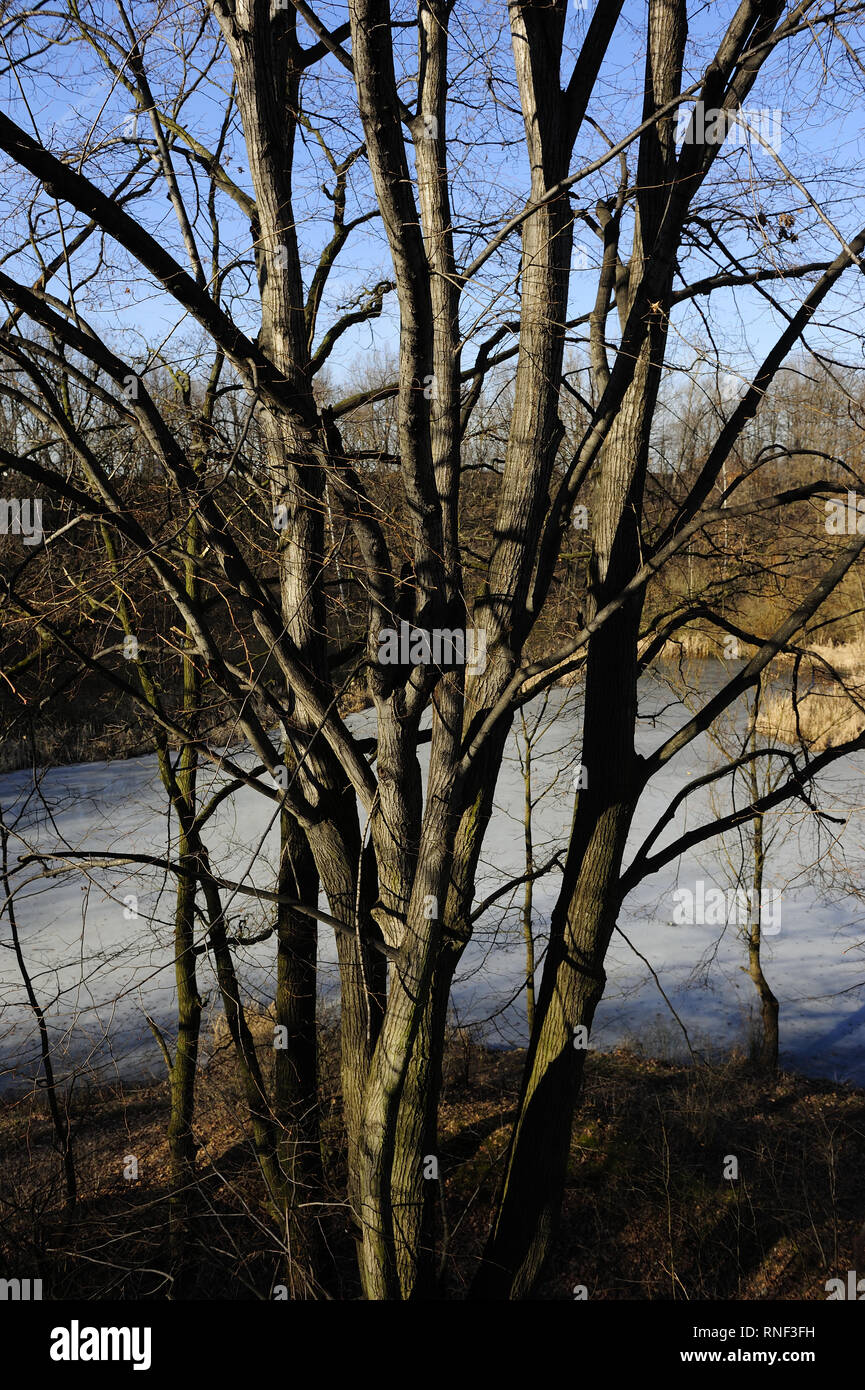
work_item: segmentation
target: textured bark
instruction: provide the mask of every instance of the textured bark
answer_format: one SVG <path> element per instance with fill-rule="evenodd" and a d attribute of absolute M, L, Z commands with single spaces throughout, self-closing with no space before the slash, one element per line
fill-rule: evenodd
<path fill-rule="evenodd" d="M 291 9 L 274 21 L 267 5 L 239 5 L 233 18 L 221 19 L 231 51 L 257 209 L 259 289 L 262 315 L 259 344 L 289 387 L 291 410 L 270 403 L 261 411 L 273 505 L 283 509 L 278 544 L 281 608 L 284 625 L 315 699 L 311 703 L 295 681 L 288 681 L 285 694 L 292 727 L 286 733 L 292 776 L 310 811 L 303 826 L 332 914 L 345 923 L 354 923 L 359 901 L 365 926 L 370 904 L 358 888 L 361 848 L 356 806 L 345 775 L 331 749 L 316 733 L 321 723 L 320 710 L 332 706 L 334 696 L 327 665 L 327 629 L 323 591 L 326 439 L 320 425 L 312 393 L 309 325 L 313 307 L 306 305 L 292 198 L 292 174 L 299 105 L 298 90 L 304 64 Z M 350 1201 L 354 1206 L 362 1091 L 382 1008 L 383 962 L 367 949 L 340 934 L 337 944 L 341 979 L 341 1068 L 350 1175 Z M 315 991 L 307 941 L 307 968 L 303 988 Z M 304 1026 L 314 1029 L 314 1014 L 309 1012 Z"/>
<path fill-rule="evenodd" d="M 174 1293 L 176 1297 L 183 1282 L 183 1267 L 186 1249 L 190 1200 L 194 1189 L 196 1147 L 192 1131 L 194 1111 L 198 1048 L 202 1005 L 198 990 L 194 943 L 195 905 L 197 886 L 195 859 L 190 853 L 186 833 L 181 829 L 177 854 L 183 872 L 176 888 L 174 941 L 177 1002 L 177 1038 L 170 1073 L 171 1108 L 168 1129 L 168 1140 L 171 1166 L 170 1241 L 175 1282 Z"/>
<path fill-rule="evenodd" d="M 637 613 L 604 628 L 605 642 L 592 653 L 586 693 L 585 746 L 596 749 L 592 734 L 602 733 L 604 754 L 587 762 L 588 786 L 579 793 L 575 825 L 560 896 L 550 925 L 551 938 L 536 1006 L 535 1018 L 497 1218 L 474 1291 L 476 1298 L 530 1296 L 549 1250 L 562 1197 L 570 1143 L 571 1123 L 583 1070 L 584 1050 L 574 1047 L 575 1029 L 581 1024 L 589 1030 L 605 984 L 603 962 L 616 919 L 619 869 L 636 796 L 632 719 L 635 708 L 635 679 L 628 685 L 621 656 L 635 649 Z"/>
<path fill-rule="evenodd" d="M 522 722 L 525 751 L 522 768 L 524 797 L 523 826 L 524 830 L 524 866 L 526 877 L 524 888 L 522 915 L 522 926 L 526 955 L 526 1009 L 527 1023 L 530 1036 L 534 1024 L 535 1004 L 535 956 L 533 914 L 533 880 L 531 876 L 534 869 L 533 822 L 532 744 L 524 716 Z"/>
<path fill-rule="evenodd" d="M 548 201 L 524 221 L 522 234 L 520 335 L 513 408 L 494 532 L 494 549 L 490 564 L 489 589 L 475 617 L 486 629 L 491 658 L 487 679 L 489 689 L 510 675 L 526 631 L 526 607 L 556 454 L 564 434 L 558 411 L 573 234 L 573 218 L 567 193 Z M 511 14 L 514 60 L 522 107 L 530 168 L 532 201 L 538 201 L 567 175 L 574 134 L 567 105 L 559 86 L 559 69 L 567 5 L 557 3 L 547 6 L 532 4 L 513 5 Z"/>
<path fill-rule="evenodd" d="M 364 1094 L 360 1164 L 361 1274 L 367 1298 L 413 1297 L 426 1280 L 418 1244 L 429 1219 L 421 1165 L 435 1132 L 429 1086 L 440 1041 L 432 1034 L 429 993 L 441 931 L 438 914 L 426 911 L 427 900 L 442 901 L 449 842 L 446 786 L 453 778 L 453 745 L 435 728 L 425 815 L 417 750 L 419 718 L 437 676 L 433 670 L 420 667 L 397 689 L 374 669 L 371 680 L 378 718 L 378 806 L 371 822 L 379 879 L 376 918 L 388 943 L 401 949 L 401 960 L 392 972 L 386 1012 Z M 398 438 L 414 550 L 415 614 L 425 628 L 439 626 L 459 587 L 455 565 L 458 410 L 455 289 L 434 281 L 453 266 L 444 159 L 447 7 L 421 6 L 421 111 L 413 123 L 422 212 L 417 211 L 400 122 L 404 114 L 397 94 L 388 5 L 385 0 L 352 0 L 350 8 L 354 70 L 371 174 L 393 261 L 400 314 Z M 376 639 L 374 612 L 370 628 L 370 656 Z"/>
<path fill-rule="evenodd" d="M 419 7 L 420 66 L 417 116 L 411 126 L 417 173 L 418 200 L 430 288 L 433 379 L 436 385 L 430 401 L 430 443 L 436 490 L 440 500 L 445 610 L 454 626 L 468 625 L 459 546 L 460 386 L 459 282 L 455 264 L 448 178 L 447 79 L 449 4 L 433 0 Z M 399 1100 L 389 1198 L 393 1208 L 396 1275 L 401 1299 L 432 1298 L 436 1288 L 436 1225 L 442 1198 L 442 1180 L 424 1175 L 428 1159 L 438 1160 L 437 1119 L 450 982 L 457 958 L 440 928 L 449 920 L 440 886 L 425 927 L 432 936 L 432 967 L 427 995 L 421 1000 L 414 1037 L 405 1064 L 405 1079 Z M 464 674 L 457 669 L 438 682 L 433 702 L 430 784 L 451 785 L 458 757 L 464 700 Z M 424 858 L 432 850 L 434 877 L 441 862 L 436 843 L 437 823 L 426 819 L 419 851 Z M 442 822 L 447 844 L 452 843 L 454 823 L 445 810 L 452 805 L 452 793 L 442 790 Z"/>
<path fill-rule="evenodd" d="M 172 1271 L 172 1298 L 183 1297 L 193 1273 L 189 1259 L 189 1238 L 196 1177 L 196 1147 L 193 1129 L 202 1002 L 198 991 L 195 934 L 199 836 L 194 831 L 197 802 L 198 752 L 190 741 L 183 746 L 175 772 L 165 731 L 157 728 L 155 742 L 160 779 L 178 823 L 178 862 L 181 870 L 175 892 L 174 948 L 177 1024 L 177 1037 L 173 1059 L 169 1057 L 170 1113 L 167 1133 L 171 1174 L 169 1206 L 169 1248 Z M 188 649 L 181 658 L 183 716 L 191 735 L 197 731 L 200 713 L 201 679 Z M 183 589 L 188 600 L 194 604 L 198 601 L 200 529 L 194 516 L 187 523 Z M 134 636 L 132 618 L 121 582 L 115 540 L 108 527 L 101 527 L 102 542 L 115 580 L 119 614 L 126 636 Z M 141 654 L 136 661 L 137 676 L 146 699 L 156 705 L 159 695 L 152 669 Z M 218 358 L 211 377 L 211 388 L 215 388 L 219 373 Z M 187 644 L 192 644 L 192 632 L 187 624 Z M 212 404 L 212 391 L 208 391 L 208 404 Z"/>
<path fill-rule="evenodd" d="M 530 1296 L 550 1250 L 564 1190 L 573 1115 L 584 1064 L 584 1049 L 574 1047 L 575 1028 L 590 1028 L 605 985 L 603 963 L 618 911 L 621 861 L 640 786 L 634 743 L 638 635 L 643 596 L 638 592 L 591 638 L 588 646 L 582 763 L 586 770 L 587 787 L 579 791 L 563 882 L 551 923 L 550 938 L 498 1210 L 474 1293 L 478 1298 Z M 639 525 L 651 426 L 666 338 L 664 315 L 652 310 L 633 377 L 601 452 L 595 498 L 588 604 L 590 620 L 635 574 L 642 560 Z M 668 118 L 649 128 L 641 139 L 637 221 L 625 313 L 631 313 L 668 207 L 676 163 L 672 123 Z M 644 115 L 650 115 L 678 89 L 685 38 L 685 10 L 681 0 L 653 0 L 650 10 Z M 673 270 L 668 266 L 665 288 L 668 297 Z"/>
<path fill-rule="evenodd" d="M 399 961 L 392 970 L 386 1010 L 364 1093 L 363 1138 L 360 1154 L 361 1275 L 367 1299 L 409 1298 L 416 1290 L 415 1279 L 422 1262 L 417 1251 L 406 1246 L 405 1235 L 422 1230 L 425 1201 L 419 1164 L 430 1135 L 430 1070 L 424 1059 L 432 1029 L 431 990 L 441 939 L 441 922 L 427 913 L 428 900 L 443 901 L 452 835 L 449 785 L 437 782 L 436 769 L 431 767 L 424 827 L 425 852 L 419 858 Z M 411 1079 L 419 1069 L 425 1073 L 422 1085 L 412 1094 Z M 407 1109 L 400 1112 L 408 1083 Z"/>
<path fill-rule="evenodd" d="M 277 956 L 276 1025 L 285 1029 L 286 1046 L 276 1050 L 274 1110 L 283 1132 L 280 1141 L 283 1167 L 292 1182 L 303 1186 L 307 1177 L 320 1180 L 321 1162 L 317 1082 L 316 1009 L 317 925 L 314 918 L 296 912 L 284 902 L 277 906 Z M 319 879 L 305 836 L 289 813 L 283 811 L 281 819 L 281 853 L 277 892 L 315 907 L 317 903 Z"/>
<path fill-rule="evenodd" d="M 174 1297 L 182 1294 L 189 1272 L 186 1256 L 188 1208 L 194 1187 L 196 1147 L 192 1131 L 202 1004 L 197 985 L 195 934 L 197 883 L 189 831 L 196 812 L 198 752 L 190 743 L 182 748 L 176 780 L 172 777 L 170 755 L 163 739 L 159 754 L 163 782 L 172 797 L 179 824 L 179 861 L 188 871 L 178 880 L 175 909 L 175 968 L 178 1036 L 171 1071 L 171 1113 L 168 1133 L 172 1167 L 171 1249 L 174 1266 Z M 197 731 L 202 683 L 194 662 L 186 651 L 182 659 L 183 706 L 190 729 Z M 185 582 L 187 596 L 194 604 L 198 597 L 199 526 L 193 517 L 187 527 Z M 187 628 L 187 643 L 192 639 Z"/>
<path fill-rule="evenodd" d="M 275 681 L 236 670 L 209 628 L 207 607 L 179 577 L 176 553 L 148 534 L 70 422 L 46 412 L 87 482 L 53 479 L 66 501 L 105 520 L 152 569 L 160 594 L 174 605 L 197 663 L 201 659 L 264 767 L 257 784 L 267 797 L 283 763 L 290 785 L 275 801 L 281 824 L 280 897 L 276 910 L 277 1022 L 289 1035 L 268 1097 L 245 1016 L 219 894 L 195 818 L 195 751 L 187 740 L 176 781 L 168 757 L 168 732 L 183 742 L 184 728 L 165 718 L 140 672 L 180 830 L 175 946 L 179 1030 L 171 1077 L 172 1234 L 182 1255 L 183 1197 L 194 1177 L 192 1122 L 199 1018 L 194 939 L 196 880 L 205 900 L 213 958 L 270 1205 L 290 1248 L 287 1279 L 296 1298 L 320 1293 L 321 1252 L 306 1213 L 321 1187 L 315 1044 L 316 929 L 312 918 L 321 886 L 336 924 L 341 988 L 341 1079 L 348 1166 L 348 1204 L 358 1223 L 360 1271 L 367 1299 L 417 1299 L 435 1294 L 438 1184 L 424 1175 L 424 1159 L 438 1157 L 436 1126 L 449 985 L 471 931 L 475 875 L 520 687 L 524 648 L 549 591 L 574 502 L 594 486 L 583 763 L 589 778 L 577 801 L 561 893 L 556 906 L 494 1228 L 475 1290 L 479 1297 L 529 1297 L 549 1252 L 566 1177 L 572 1119 L 586 1054 L 573 1046 L 576 1027 L 590 1028 L 604 985 L 604 960 L 623 890 L 621 857 L 646 770 L 633 749 L 642 587 L 602 621 L 644 563 L 643 490 L 683 222 L 717 151 L 693 145 L 674 157 L 675 114 L 656 116 L 679 93 L 686 22 L 685 0 L 649 0 L 644 113 L 633 189 L 629 152 L 618 196 L 597 210 L 605 256 L 590 326 L 593 414 L 571 460 L 562 460 L 560 406 L 575 211 L 586 183 L 564 192 L 585 110 L 622 7 L 619 0 L 597 6 L 570 78 L 562 79 L 567 0 L 514 0 L 507 6 L 525 136 L 530 204 L 520 223 L 520 322 L 513 405 L 484 583 L 472 615 L 466 610 L 459 537 L 462 433 L 478 395 L 460 401 L 461 299 L 467 283 L 455 260 L 448 171 L 448 26 L 453 6 L 445 0 L 419 0 L 417 107 L 409 110 L 405 69 L 397 76 L 389 0 L 349 0 L 349 23 L 331 33 L 306 4 L 273 6 L 272 0 L 211 0 L 231 61 L 254 201 L 222 173 L 215 180 L 251 220 L 262 325 L 253 343 L 221 308 L 217 251 L 212 284 L 198 258 L 201 218 L 188 216 L 172 166 L 177 121 L 166 140 L 146 72 L 146 48 L 125 18 L 135 87 L 150 122 L 193 277 L 124 208 L 0 114 L 0 145 L 50 192 L 102 227 L 210 334 L 254 400 L 266 457 L 260 480 L 282 519 L 275 542 L 279 598 L 258 577 L 217 496 L 196 487 L 196 467 L 145 388 L 122 409 L 186 502 L 225 581 L 226 608 L 262 641 Z M 376 666 L 377 633 L 397 615 L 395 576 L 382 523 L 335 425 L 339 409 L 318 407 L 313 378 L 340 336 L 335 324 L 313 345 L 327 277 L 345 240 L 347 168 L 367 158 L 399 301 L 398 459 L 410 560 L 399 598 L 419 627 L 484 627 L 488 666 L 474 677 L 417 667 L 400 679 Z M 333 235 L 305 289 L 309 247 L 298 242 L 294 160 L 304 92 L 303 73 L 322 55 L 351 72 L 364 139 L 333 172 Z M 354 573 L 369 598 L 365 642 L 378 730 L 374 751 L 352 737 L 336 710 L 337 693 L 329 668 L 325 517 L 332 496 L 343 506 L 361 558 Z M 780 0 L 742 0 L 700 88 L 704 105 L 740 106 L 771 49 Z M 672 527 L 703 504 L 750 411 L 849 259 L 842 257 L 793 317 L 743 409 L 735 411 Z M 127 365 L 41 294 L 16 284 L 4 268 L 0 289 L 49 338 L 121 388 Z M 759 921 L 750 925 L 749 958 L 769 1037 L 772 997 L 761 971 Z M 420 776 L 420 719 L 432 707 L 427 796 Z M 612 367 L 607 361 L 613 305 L 622 334 Z M 626 265 L 620 239 L 634 210 L 634 239 Z M 197 694 L 191 684 L 184 714 L 193 728 Z M 527 883 L 523 927 L 531 935 L 531 885 Z M 280 720 L 285 745 L 277 751 L 268 730 Z M 825 597 L 851 558 L 825 577 Z M 492 234 L 493 255 L 516 226 Z M 21 463 L 43 485 L 38 457 Z M 249 695 L 267 699 L 266 721 Z"/>
<path fill-rule="evenodd" d="M 291 1262 L 306 1262 L 322 1278 L 326 1264 L 324 1243 L 319 1228 L 320 1215 L 313 1204 L 321 1196 L 322 1178 L 317 1063 L 316 1005 L 318 934 L 316 920 L 280 902 L 277 907 L 277 975 L 275 1005 L 275 1026 L 285 1031 L 275 1052 L 273 1111 L 278 1133 L 278 1158 L 286 1185 L 288 1243 L 291 1254 L 287 1276 L 291 1277 Z M 319 879 L 306 838 L 290 813 L 283 809 L 280 823 L 281 845 L 277 893 L 315 907 L 318 899 Z"/>
<path fill-rule="evenodd" d="M 751 847 L 753 859 L 753 894 L 748 936 L 749 973 L 757 992 L 760 1003 L 761 1025 L 755 1060 L 759 1070 L 773 1077 L 778 1070 L 779 1050 L 779 1003 L 770 986 L 763 970 L 761 954 L 762 936 L 762 914 L 761 905 L 765 863 L 764 818 L 761 813 L 754 817 L 751 827 Z M 751 763 L 752 800 L 756 801 L 760 795 L 757 781 L 756 764 Z"/>

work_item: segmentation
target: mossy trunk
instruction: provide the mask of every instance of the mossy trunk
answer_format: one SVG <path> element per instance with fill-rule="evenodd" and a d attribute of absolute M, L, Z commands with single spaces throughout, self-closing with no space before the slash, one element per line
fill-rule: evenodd
<path fill-rule="evenodd" d="M 752 822 L 753 884 L 752 905 L 748 936 L 749 974 L 756 988 L 760 1003 L 761 1017 L 760 1032 L 753 1059 L 760 1070 L 771 1077 L 777 1073 L 779 1054 L 779 1001 L 771 989 L 763 971 L 761 954 L 762 938 L 762 897 L 765 857 L 762 814 L 754 817 Z"/>
<path fill-rule="evenodd" d="M 517 1120 L 513 1128 L 495 1222 L 472 1293 L 476 1299 L 528 1298 L 536 1286 L 553 1239 L 567 1175 L 573 1114 L 582 1082 L 586 1052 L 576 1029 L 584 1027 L 588 1036 L 605 984 L 603 964 L 618 912 L 618 881 L 622 857 L 636 799 L 633 724 L 636 697 L 633 661 L 628 678 L 626 652 L 633 651 L 636 615 L 633 611 L 606 625 L 593 641 L 586 695 L 585 747 L 598 752 L 584 755 L 588 785 L 579 792 L 574 826 L 561 893 L 552 917 L 550 939 L 523 1078 Z"/>
<path fill-rule="evenodd" d="M 184 1277 L 183 1266 L 187 1240 L 189 1212 L 195 1183 L 195 1143 L 192 1130 L 194 1110 L 200 1026 L 202 1007 L 197 985 L 194 933 L 197 880 L 186 834 L 181 832 L 179 846 L 180 875 L 176 891 L 174 940 L 177 1005 L 177 1040 L 170 1072 L 170 1112 L 168 1135 L 171 1172 L 171 1192 L 169 1210 L 170 1251 L 175 1285 L 175 1296 Z"/>
<path fill-rule="evenodd" d="M 316 1003 L 317 982 L 317 925 L 314 918 L 298 913 L 284 903 L 277 908 L 277 959 L 274 1112 L 278 1133 L 278 1156 L 286 1187 L 286 1217 L 289 1255 L 286 1277 L 292 1281 L 296 1264 L 306 1264 L 312 1276 L 306 1288 L 312 1288 L 325 1266 L 325 1245 L 319 1226 L 321 1211 L 313 1205 L 322 1197 L 322 1164 L 317 1069 Z M 281 818 L 281 850 L 278 892 L 314 907 L 317 903 L 319 879 L 306 838 L 294 818 L 284 809 Z"/>

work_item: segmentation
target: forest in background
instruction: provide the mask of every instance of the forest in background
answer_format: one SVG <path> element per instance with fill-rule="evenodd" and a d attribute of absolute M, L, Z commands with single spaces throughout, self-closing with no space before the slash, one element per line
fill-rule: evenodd
<path fill-rule="evenodd" d="M 778 1001 L 764 970 L 764 884 L 778 807 L 796 812 L 854 897 L 859 887 L 837 846 L 859 807 L 824 805 L 826 780 L 865 752 L 865 642 L 861 207 L 862 5 L 759 0 L 703 8 L 683 0 L 611 1 L 575 11 L 562 0 L 487 3 L 270 0 L 12 4 L 0 14 L 2 237 L 0 241 L 0 731 L 11 796 L 1 808 L 3 935 L 21 987 L 3 1006 L 11 1029 L 24 1007 L 39 1043 L 37 1083 L 4 1105 L 0 1227 L 11 1261 L 49 1275 L 61 1295 L 393 1300 L 606 1297 L 819 1297 L 858 1254 L 861 1092 L 779 1074 Z M 626 899 L 682 859 L 734 843 L 743 959 L 760 1009 L 751 1055 L 657 1064 L 639 1046 L 607 1058 L 589 1045 Z M 93 880 L 116 860 L 163 874 L 173 905 L 161 956 L 175 983 L 170 1028 L 147 1016 L 166 1079 L 141 1091 L 95 1089 L 51 1044 L 62 968 L 29 951 L 28 916 L 38 895 Z M 154 759 L 162 795 L 160 847 L 67 838 L 42 790 L 51 767 L 144 754 Z M 491 908 L 522 899 L 528 1046 L 501 1057 L 454 1024 L 451 987 Z M 574 692 L 580 743 L 561 757 L 572 788 L 566 834 L 545 863 L 533 838 L 529 722 L 552 691 Z M 523 731 L 522 870 L 487 883 L 491 826 L 511 735 Z M 218 815 L 251 792 L 268 820 L 242 879 L 226 871 Z M 273 999 L 255 1006 L 242 973 L 252 941 L 270 950 Z M 320 998 L 322 927 L 333 933 L 339 986 L 335 1013 Z M 642 724 L 646 680 L 668 691 L 674 722 Z M 712 745 L 712 762 L 670 793 L 677 757 Z M 652 1237 L 632 1274 L 625 1212 Z M 100 1279 L 84 1271 L 105 1237 L 121 1251 Z M 392 660 L 385 638 L 405 630 L 419 643 Z M 533 891 L 554 884 L 535 940 Z M 156 930 L 132 901 L 130 935 Z"/>

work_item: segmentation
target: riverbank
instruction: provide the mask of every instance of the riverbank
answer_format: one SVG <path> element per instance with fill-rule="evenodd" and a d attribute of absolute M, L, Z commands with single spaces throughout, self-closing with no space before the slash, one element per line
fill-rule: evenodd
<path fill-rule="evenodd" d="M 826 1299 L 826 1281 L 855 1267 L 855 1237 L 865 1217 L 861 1179 L 865 1150 L 865 1090 L 788 1074 L 762 1081 L 739 1055 L 711 1067 L 673 1065 L 623 1050 L 588 1057 L 584 1101 L 575 1121 L 561 1231 L 538 1298 L 547 1301 L 589 1299 Z M 66 1218 L 44 1097 L 0 1105 L 0 1275 L 42 1278 L 45 1298 L 163 1298 L 167 1296 L 168 1086 L 161 1084 L 81 1092 L 72 1106 L 79 1181 L 78 1208 Z M 200 1075 L 195 1127 L 198 1144 L 197 1230 L 188 1298 L 268 1299 L 280 1277 L 279 1240 L 265 1213 L 254 1153 L 237 1117 L 243 1113 L 230 1050 L 219 1034 L 210 1040 Z M 483 1245 L 518 1089 L 523 1052 L 481 1048 L 464 1035 L 453 1034 L 446 1056 L 439 1153 L 447 1242 L 443 1266 L 448 1298 L 464 1298 Z M 336 1031 L 328 1027 L 322 1036 L 324 1166 L 336 1205 L 323 1208 L 325 1229 L 336 1263 L 343 1299 L 359 1297 L 348 1214 L 337 1202 L 344 1162 L 340 1141 Z M 132 1157 L 137 1162 L 138 1179 L 127 1178 Z"/>

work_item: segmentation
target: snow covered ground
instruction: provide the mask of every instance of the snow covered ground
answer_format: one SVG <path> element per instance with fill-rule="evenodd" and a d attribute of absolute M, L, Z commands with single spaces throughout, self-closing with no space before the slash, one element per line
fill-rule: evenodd
<path fill-rule="evenodd" d="M 144 1013 L 171 1032 L 173 1008 L 172 926 L 173 878 L 159 870 L 117 866 L 45 877 L 38 865 L 15 876 L 18 927 L 36 995 L 47 1010 L 60 1073 L 86 1065 L 105 1077 L 159 1074 L 162 1065 Z M 859 758 L 827 773 L 821 781 L 820 807 L 846 819 L 844 827 L 832 822 L 818 843 L 811 819 L 799 803 L 767 816 L 767 835 L 776 832 L 766 864 L 767 903 L 777 892 L 781 930 L 764 941 L 764 968 L 781 1005 L 782 1059 L 802 1071 L 865 1083 L 865 963 L 863 906 L 845 887 L 863 882 L 865 823 L 857 805 L 865 800 L 865 760 Z M 597 1014 L 591 1045 L 638 1044 L 652 1054 L 685 1055 L 684 1025 L 694 1048 L 722 1051 L 746 1041 L 756 998 L 736 922 L 677 923 L 675 889 L 730 889 L 735 875 L 715 846 L 707 842 L 642 883 L 626 901 L 613 942 L 607 960 L 608 987 Z M 166 855 L 169 832 L 154 758 L 53 768 L 42 776 L 37 793 L 28 771 L 0 775 L 0 802 L 8 825 L 20 814 L 19 833 L 30 847 Z M 525 1042 L 524 951 L 520 923 L 522 888 L 484 915 L 462 962 L 453 997 L 455 1016 L 496 1045 Z M 566 839 L 572 811 L 574 776 L 579 759 L 579 691 L 553 691 L 533 758 L 534 794 L 551 787 L 536 806 L 535 857 L 541 863 Z M 246 789 L 221 805 L 207 832 L 213 867 L 224 878 L 271 887 L 275 839 L 272 803 Z M 501 882 L 524 871 L 522 814 L 524 789 L 515 739 L 522 737 L 518 721 L 497 790 L 497 809 L 486 840 L 477 895 L 480 902 Z M 11 946 L 9 922 L 3 917 L 0 931 L 0 1087 L 33 1072 L 39 1049 Z M 641 800 L 631 837 L 629 857 L 684 784 L 707 771 L 718 755 L 703 737 L 670 762 Z M 688 716 L 681 703 L 659 684 L 641 688 L 640 751 L 648 753 Z M 273 996 L 273 941 L 240 950 L 237 967 L 249 996 L 265 1005 Z M 661 838 L 662 845 L 701 823 L 710 812 L 705 791 L 691 797 Z M 559 875 L 535 884 L 534 917 L 540 954 Z M 228 906 L 229 925 L 251 931 L 265 920 L 254 900 L 237 896 Z M 323 988 L 336 990 L 332 934 L 322 927 L 320 953 Z M 215 1011 L 216 989 L 204 957 L 200 982 Z M 704 699 L 717 679 L 708 666 L 700 680 Z M 216 768 L 202 772 L 201 791 L 221 777 Z M 13 837 L 9 844 L 12 864 L 23 850 Z M 739 840 L 732 835 L 728 847 L 735 862 Z M 526 711 L 531 724 L 540 709 L 537 702 Z M 726 788 L 718 793 L 721 810 L 728 807 Z M 355 716 L 367 732 L 369 715 Z"/>

